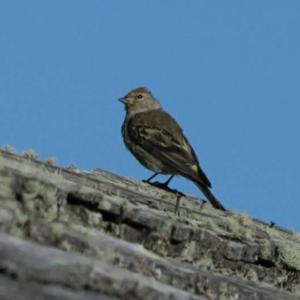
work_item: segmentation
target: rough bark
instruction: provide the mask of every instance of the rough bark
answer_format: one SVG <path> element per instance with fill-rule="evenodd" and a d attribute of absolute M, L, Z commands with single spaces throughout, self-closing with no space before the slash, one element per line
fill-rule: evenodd
<path fill-rule="evenodd" d="M 65 169 L 0 150 L 0 236 L 0 299 L 196 299 L 299 299 L 300 277 L 300 241 L 299 234 L 252 219 L 247 215 L 215 210 L 210 205 L 192 197 L 183 197 L 180 201 L 179 214 L 174 212 L 177 200 L 176 195 L 138 181 L 100 170 L 93 172 Z"/>

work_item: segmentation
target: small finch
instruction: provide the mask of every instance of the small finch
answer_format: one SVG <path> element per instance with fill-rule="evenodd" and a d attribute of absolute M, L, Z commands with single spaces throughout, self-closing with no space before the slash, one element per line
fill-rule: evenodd
<path fill-rule="evenodd" d="M 172 116 L 165 112 L 159 102 L 151 93 L 147 88 L 138 88 L 131 91 L 124 97 L 118 100 L 125 105 L 126 115 L 122 128 L 122 134 L 125 145 L 142 165 L 155 173 L 146 181 L 149 181 L 159 174 L 168 174 L 172 176 L 165 183 L 166 187 L 171 179 L 176 175 L 182 176 L 194 182 L 215 208 L 225 210 L 223 206 L 210 191 L 211 185 L 210 181 L 200 167 L 197 157 L 193 149 L 184 135 L 181 128 Z"/>

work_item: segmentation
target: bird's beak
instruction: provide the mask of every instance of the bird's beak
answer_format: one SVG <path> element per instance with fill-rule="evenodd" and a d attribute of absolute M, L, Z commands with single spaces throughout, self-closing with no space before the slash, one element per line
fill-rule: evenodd
<path fill-rule="evenodd" d="M 124 104 L 126 103 L 126 97 L 121 97 L 123 98 L 119 98 L 118 101 Z"/>

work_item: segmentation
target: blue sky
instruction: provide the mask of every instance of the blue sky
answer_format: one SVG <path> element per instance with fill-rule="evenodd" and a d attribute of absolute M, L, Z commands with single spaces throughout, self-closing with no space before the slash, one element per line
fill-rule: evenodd
<path fill-rule="evenodd" d="M 138 164 L 122 144 L 120 129 L 124 116 L 123 106 L 115 100 L 135 87 L 147 86 L 181 125 L 198 155 L 202 167 L 212 182 L 214 192 L 229 209 L 244 212 L 266 221 L 274 221 L 279 225 L 300 231 L 299 121 L 300 101 L 300 4 L 299 0 L 281 1 L 274 0 L 258 1 L 233 0 L 229 1 L 178 0 L 152 1 L 141 0 L 115 1 L 108 0 L 16 1 L 0 2 L 0 126 L 1 146 L 12 145 L 20 152 L 29 148 L 37 150 L 41 158 L 58 157 L 61 166 L 74 164 L 83 169 L 100 168 L 139 179 L 148 177 L 151 173 Z M 194 195 L 201 195 L 195 186 L 186 180 L 177 178 L 172 183 L 172 187 Z"/>

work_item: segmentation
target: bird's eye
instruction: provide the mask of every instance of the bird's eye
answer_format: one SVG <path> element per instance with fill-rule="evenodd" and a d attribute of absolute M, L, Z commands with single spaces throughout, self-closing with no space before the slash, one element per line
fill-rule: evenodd
<path fill-rule="evenodd" d="M 143 97 L 143 95 L 142 94 L 138 94 L 137 97 L 138 99 L 142 99 Z"/>

